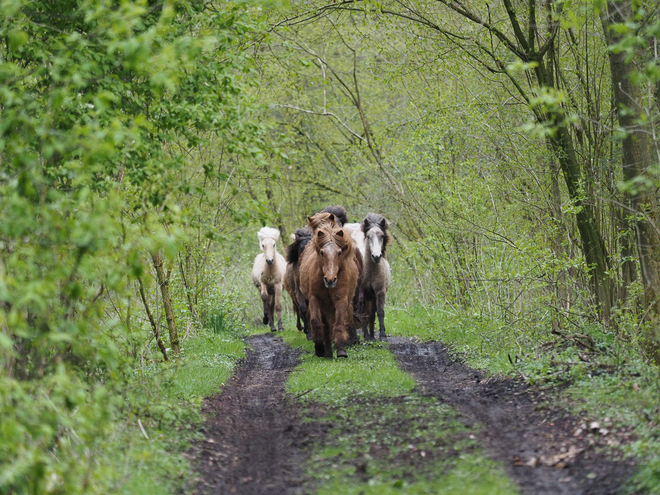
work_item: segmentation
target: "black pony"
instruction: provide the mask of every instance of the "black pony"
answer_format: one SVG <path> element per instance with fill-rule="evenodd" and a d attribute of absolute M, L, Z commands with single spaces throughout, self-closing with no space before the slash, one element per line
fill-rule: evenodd
<path fill-rule="evenodd" d="M 293 305 L 294 312 L 297 319 L 297 329 L 304 332 L 309 335 L 309 327 L 307 315 L 307 302 L 300 289 L 300 261 L 303 252 L 312 237 L 312 232 L 307 226 L 296 230 L 293 236 L 293 242 L 286 248 L 286 255 L 287 267 L 284 279 L 284 286 L 291 298 Z"/>

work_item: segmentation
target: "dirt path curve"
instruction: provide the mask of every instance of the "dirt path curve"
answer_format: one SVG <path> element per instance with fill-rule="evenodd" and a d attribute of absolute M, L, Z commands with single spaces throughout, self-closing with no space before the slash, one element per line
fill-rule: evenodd
<path fill-rule="evenodd" d="M 298 364 L 299 354 L 272 334 L 251 337 L 245 362 L 226 386 L 221 395 L 207 399 L 204 406 L 204 412 L 207 418 L 203 432 L 206 439 L 195 447 L 191 453 L 201 481 L 196 494 L 271 494 L 276 495 L 302 493 L 302 453 L 307 443 L 315 437 L 313 432 L 304 430 L 307 426 L 301 423 L 296 405 L 284 399 L 284 386 L 289 371 Z"/>
<path fill-rule="evenodd" d="M 630 462 L 614 462 L 595 452 L 593 442 L 598 443 L 601 439 L 593 435 L 574 437 L 579 420 L 555 408 L 538 408 L 539 396 L 513 380 L 485 380 L 483 374 L 451 360 L 444 345 L 438 342 L 416 343 L 409 339 L 391 337 L 390 348 L 399 361 L 402 368 L 417 380 L 420 393 L 427 396 L 433 396 L 452 406 L 464 415 L 469 423 L 481 423 L 485 427 L 480 436 L 489 455 L 504 465 L 512 479 L 518 484 L 523 494 L 538 495 L 603 495 L 619 493 L 620 487 L 635 471 Z M 554 463 L 553 467 L 544 465 Z"/>

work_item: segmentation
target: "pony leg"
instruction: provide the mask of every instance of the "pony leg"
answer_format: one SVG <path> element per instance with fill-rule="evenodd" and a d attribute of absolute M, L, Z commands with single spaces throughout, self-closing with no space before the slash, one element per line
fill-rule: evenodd
<path fill-rule="evenodd" d="M 281 305 L 282 293 L 282 285 L 278 284 L 275 289 L 274 302 L 274 309 L 277 316 L 278 322 L 278 330 L 283 332 L 283 327 L 281 311 L 282 311 Z"/>
<path fill-rule="evenodd" d="M 377 292 L 377 300 L 376 304 L 378 320 L 379 320 L 379 337 L 381 341 L 386 340 L 386 335 L 384 323 L 384 317 L 385 313 L 384 311 L 385 301 L 385 297 L 386 293 L 383 291 Z"/>
<path fill-rule="evenodd" d="M 371 335 L 370 335 L 368 327 L 371 321 L 372 311 L 372 302 L 369 298 L 364 301 L 364 312 L 362 317 L 363 319 L 363 334 L 365 341 L 373 340 L 373 330 Z"/>
<path fill-rule="evenodd" d="M 375 333 L 374 328 L 375 324 L 376 312 L 377 311 L 372 302 L 370 305 L 369 316 L 368 315 L 369 335 L 370 333 L 369 339 L 371 340 L 375 340 Z"/>
<path fill-rule="evenodd" d="M 333 359 L 332 340 L 332 329 L 324 317 L 323 322 L 323 337 L 324 353 L 324 357 L 328 359 Z"/>
<path fill-rule="evenodd" d="M 332 330 L 332 335 L 337 353 L 337 357 L 348 358 L 345 348 L 346 343 L 349 337 L 349 333 L 346 328 L 346 324 L 350 313 L 347 301 L 339 301 L 335 303 L 335 321 Z"/>
<path fill-rule="evenodd" d="M 303 330 L 307 335 L 307 340 L 312 340 L 312 335 L 310 331 L 310 327 L 308 309 L 308 304 L 306 299 L 302 293 L 298 290 L 298 303 L 300 312 L 303 322 Z"/>
<path fill-rule="evenodd" d="M 308 314 L 311 326 L 311 334 L 315 344 L 315 355 L 318 357 L 325 357 L 324 333 L 324 326 L 319 303 L 316 298 L 312 297 L 309 302 Z"/>
<path fill-rule="evenodd" d="M 269 324 L 268 299 L 268 293 L 267 286 L 262 283 L 260 287 L 260 293 L 263 304 L 263 321 L 264 326 Z"/>
<path fill-rule="evenodd" d="M 274 322 L 275 322 L 275 294 L 269 294 L 268 297 L 269 315 L 269 324 L 271 332 L 275 332 L 276 330 Z"/>

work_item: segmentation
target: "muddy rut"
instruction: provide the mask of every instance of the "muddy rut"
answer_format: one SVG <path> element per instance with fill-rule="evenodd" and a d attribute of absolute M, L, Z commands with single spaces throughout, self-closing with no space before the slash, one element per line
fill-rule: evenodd
<path fill-rule="evenodd" d="M 624 482 L 633 474 L 635 467 L 630 461 L 614 461 L 599 453 L 597 447 L 604 440 L 594 435 L 574 435 L 580 420 L 556 408 L 539 406 L 543 398 L 512 379 L 488 379 L 483 374 L 450 359 L 444 346 L 437 342 L 417 343 L 409 339 L 392 337 L 389 344 L 401 367 L 418 381 L 417 393 L 450 405 L 460 412 L 466 425 L 474 426 L 474 434 L 490 457 L 502 465 L 524 495 L 602 495 L 619 493 Z M 288 374 L 299 362 L 299 352 L 290 348 L 273 334 L 251 337 L 246 359 L 220 395 L 207 399 L 204 408 L 207 419 L 203 432 L 205 440 L 197 444 L 191 453 L 201 481 L 196 490 L 196 494 L 294 494 L 315 492 L 304 472 L 304 462 L 312 447 L 321 443 L 333 425 L 303 422 L 296 399 L 285 396 L 284 387 Z"/>
<path fill-rule="evenodd" d="M 414 343 L 409 339 L 391 338 L 390 350 L 396 355 L 403 370 L 408 372 L 416 379 L 418 391 L 424 396 L 432 396 L 452 406 L 464 415 L 465 419 L 475 425 L 482 425 L 482 433 L 475 433 L 491 458 L 500 462 L 525 495 L 603 495 L 620 493 L 622 484 L 635 472 L 632 462 L 613 461 L 598 453 L 597 448 L 605 439 L 590 435 L 575 435 L 579 427 L 580 420 L 563 411 L 544 403 L 544 399 L 522 384 L 511 379 L 488 379 L 482 373 L 451 360 L 444 345 L 438 342 Z"/>
<path fill-rule="evenodd" d="M 304 429 L 293 401 L 284 399 L 284 386 L 288 373 L 298 364 L 299 354 L 272 334 L 253 336 L 249 342 L 250 347 L 245 361 L 223 390 L 222 394 L 205 400 L 204 410 L 207 420 L 202 432 L 206 438 L 195 447 L 194 457 L 201 481 L 196 490 L 196 494 L 270 494 L 301 493 L 303 451 L 314 434 Z"/>

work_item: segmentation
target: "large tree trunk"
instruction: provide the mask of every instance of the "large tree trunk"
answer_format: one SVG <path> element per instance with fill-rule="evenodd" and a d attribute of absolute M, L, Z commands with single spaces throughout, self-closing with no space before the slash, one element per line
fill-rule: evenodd
<path fill-rule="evenodd" d="M 171 348 L 175 355 L 180 355 L 180 349 L 178 335 L 176 327 L 172 302 L 169 289 L 169 277 L 166 276 L 163 267 L 163 260 L 159 253 L 153 254 L 152 255 L 153 264 L 156 271 L 158 283 L 160 287 L 163 300 L 163 304 L 169 331 L 170 342 Z"/>
<path fill-rule="evenodd" d="M 631 181 L 645 174 L 649 167 L 653 164 L 650 146 L 650 135 L 639 121 L 640 109 L 644 103 L 641 88 L 630 80 L 635 69 L 634 64 L 625 61 L 627 54 L 624 50 L 616 54 L 610 50 L 609 59 L 613 86 L 614 98 L 617 108 L 620 127 L 626 130 L 626 135 L 622 142 L 622 167 L 625 179 Z M 660 321 L 660 236 L 656 228 L 660 219 L 657 194 L 654 187 L 641 187 L 631 191 L 631 205 L 637 216 L 634 226 L 636 233 L 636 242 L 644 290 L 645 306 L 654 328 Z M 607 12 L 602 13 L 601 18 L 606 39 L 609 45 L 619 42 L 620 38 L 611 28 L 612 24 L 624 23 L 633 17 L 632 7 L 629 1 L 621 2 L 609 1 Z M 654 354 L 658 354 L 656 335 L 651 349 Z"/>

